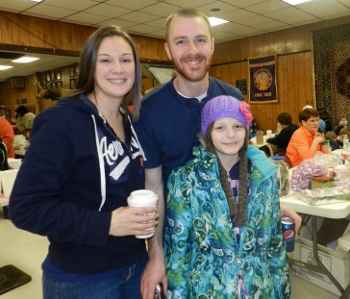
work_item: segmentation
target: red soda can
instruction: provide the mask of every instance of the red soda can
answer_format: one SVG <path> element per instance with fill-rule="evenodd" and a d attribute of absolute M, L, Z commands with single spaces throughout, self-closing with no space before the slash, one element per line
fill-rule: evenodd
<path fill-rule="evenodd" d="M 295 240 L 295 225 L 292 218 L 285 216 L 281 218 L 282 227 L 283 239 L 284 239 L 286 246 L 286 248 L 287 252 L 291 252 L 294 250 Z"/>

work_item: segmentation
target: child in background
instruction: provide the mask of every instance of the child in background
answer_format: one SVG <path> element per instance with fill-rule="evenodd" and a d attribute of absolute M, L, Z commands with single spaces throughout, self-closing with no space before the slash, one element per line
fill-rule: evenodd
<path fill-rule="evenodd" d="M 264 155 L 252 156 L 248 144 L 248 134 L 252 116 L 248 105 L 230 96 L 218 96 L 208 101 L 202 111 L 201 132 L 205 145 L 193 149 L 194 159 L 171 174 L 168 184 L 167 216 L 165 230 L 165 254 L 168 277 L 168 298 L 243 298 L 290 299 L 290 289 L 287 259 L 281 228 L 279 199 L 275 165 Z"/>

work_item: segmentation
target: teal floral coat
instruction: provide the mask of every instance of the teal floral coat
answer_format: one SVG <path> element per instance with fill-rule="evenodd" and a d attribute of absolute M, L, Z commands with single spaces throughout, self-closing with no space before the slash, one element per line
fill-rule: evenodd
<path fill-rule="evenodd" d="M 290 290 L 287 257 L 281 231 L 278 189 L 276 175 L 276 169 L 266 157 L 258 151 L 250 148 L 251 155 L 248 150 L 248 156 L 251 163 L 249 193 L 246 214 L 246 222 L 240 229 L 240 234 L 235 234 L 230 216 L 227 200 L 219 180 L 218 163 L 216 157 L 200 146 L 194 149 L 194 159 L 170 175 L 168 183 L 167 215 L 165 227 L 164 244 L 169 287 L 168 298 L 173 299 L 230 299 L 285 299 L 290 298 Z"/>

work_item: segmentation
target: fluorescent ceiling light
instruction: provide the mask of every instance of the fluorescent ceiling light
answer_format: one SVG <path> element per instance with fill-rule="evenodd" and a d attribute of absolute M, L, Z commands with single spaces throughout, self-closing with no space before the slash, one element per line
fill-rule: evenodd
<path fill-rule="evenodd" d="M 30 0 L 33 2 L 42 2 L 44 0 Z"/>
<path fill-rule="evenodd" d="M 7 65 L 0 65 L 0 71 L 8 70 L 9 69 L 13 68 L 13 66 Z"/>
<path fill-rule="evenodd" d="M 209 17 L 209 22 L 211 26 L 212 27 L 214 27 L 228 22 L 230 22 L 226 20 L 221 18 L 215 17 Z"/>
<path fill-rule="evenodd" d="M 281 0 L 291 5 L 296 5 L 301 4 L 303 3 L 313 1 L 311 0 Z"/>
<path fill-rule="evenodd" d="M 38 60 L 41 58 L 29 56 L 22 56 L 22 57 L 12 60 L 13 63 L 30 63 Z"/>

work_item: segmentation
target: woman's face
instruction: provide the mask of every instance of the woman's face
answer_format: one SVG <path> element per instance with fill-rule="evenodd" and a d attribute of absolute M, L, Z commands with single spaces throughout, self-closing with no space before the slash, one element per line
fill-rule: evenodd
<path fill-rule="evenodd" d="M 212 142 L 217 153 L 219 157 L 226 156 L 233 156 L 237 155 L 244 144 L 246 132 L 245 127 L 241 123 L 236 120 L 232 118 L 225 117 L 221 118 L 214 122 L 211 133 Z"/>
<path fill-rule="evenodd" d="M 302 126 L 312 133 L 314 133 L 314 134 L 318 131 L 320 124 L 320 118 L 318 117 L 311 116 L 308 120 L 304 121 L 302 121 Z"/>
<path fill-rule="evenodd" d="M 104 39 L 101 43 L 97 53 L 95 76 L 95 92 L 107 97 L 123 99 L 123 98 L 131 89 L 135 80 L 135 64 L 134 57 L 131 46 L 128 43 L 124 38 L 117 36 L 112 36 Z"/>

